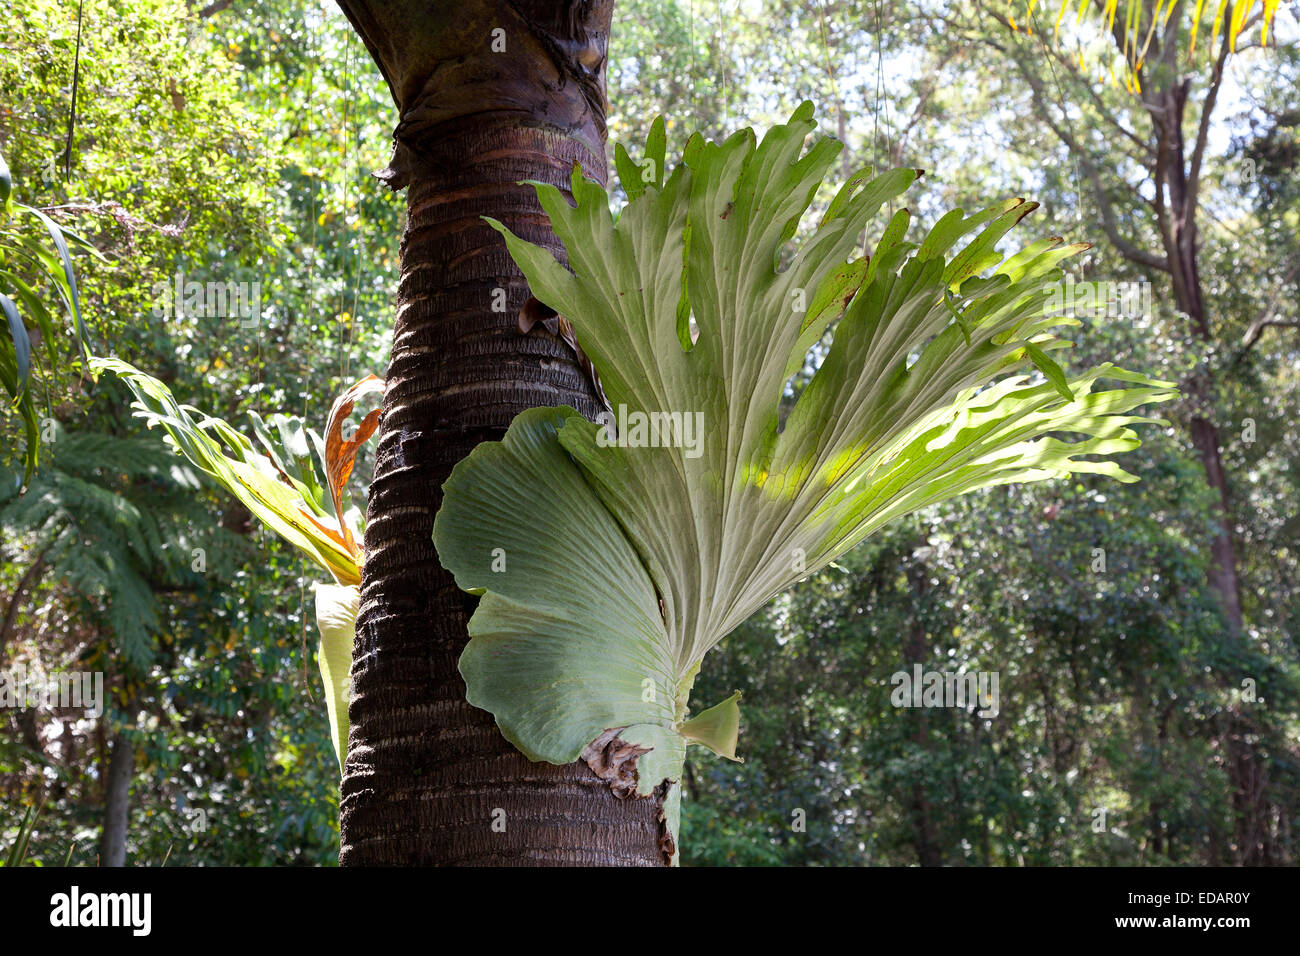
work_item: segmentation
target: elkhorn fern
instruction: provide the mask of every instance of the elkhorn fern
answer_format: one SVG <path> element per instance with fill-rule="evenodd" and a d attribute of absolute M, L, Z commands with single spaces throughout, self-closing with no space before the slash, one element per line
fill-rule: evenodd
<path fill-rule="evenodd" d="M 1060 261 L 1086 247 L 1046 238 L 1005 259 L 993 247 L 1035 204 L 1012 199 L 966 218 L 959 210 L 942 217 L 919 245 L 903 241 L 911 214 L 903 208 L 890 219 L 869 257 L 850 260 L 867 224 L 921 174 L 913 169 L 852 176 L 783 269 L 781 256 L 841 146 L 825 137 L 799 156 L 814 123 L 807 102 L 758 144 L 748 128 L 718 145 L 693 136 L 679 166 L 665 180 L 663 123 L 656 122 L 640 167 L 620 147 L 615 159 L 629 203 L 615 219 L 605 190 L 574 172 L 572 207 L 555 187 L 534 183 L 573 271 L 495 222 L 538 299 L 571 320 L 617 414 L 595 425 L 570 408 L 537 408 L 517 416 L 503 441 L 481 445 L 451 474 L 434 533 L 440 557 L 464 589 L 484 595 L 469 625 L 471 639 L 459 663 L 470 702 L 493 713 L 504 735 L 532 759 L 564 764 L 583 756 L 615 784 L 646 794 L 680 777 L 688 740 L 733 758 L 738 714 L 734 697 L 688 721 L 688 695 L 705 653 L 764 603 L 901 515 L 981 487 L 1091 471 L 1136 481 L 1104 456 L 1138 446 L 1132 425 L 1156 420 L 1127 412 L 1174 396 L 1170 386 L 1106 364 L 1069 380 L 1047 353 L 1068 346 L 1051 331 L 1072 321 L 1043 314 Z M 783 424 L 779 409 L 788 381 L 837 317 L 832 345 Z M 677 789 L 669 786 L 665 812 L 674 835 Z"/>

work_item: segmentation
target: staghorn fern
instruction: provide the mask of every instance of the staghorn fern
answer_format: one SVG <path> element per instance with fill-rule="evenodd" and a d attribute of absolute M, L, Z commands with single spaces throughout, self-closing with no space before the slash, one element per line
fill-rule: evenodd
<path fill-rule="evenodd" d="M 494 221 L 539 300 L 571 321 L 615 411 L 596 425 L 569 408 L 537 408 L 518 415 L 502 441 L 482 444 L 453 470 L 433 532 L 440 556 L 461 587 L 484 596 L 469 625 L 470 640 L 459 662 L 470 702 L 493 713 L 504 735 L 531 759 L 563 764 L 583 757 L 617 789 L 646 795 L 665 785 L 665 817 L 674 841 L 685 747 L 694 741 L 734 760 L 738 715 L 735 696 L 689 719 L 689 692 L 706 652 L 767 601 L 901 515 L 986 486 L 1090 472 L 1136 480 L 1104 457 L 1139 445 L 1131 425 L 1157 420 L 1127 412 L 1174 396 L 1171 386 L 1107 365 L 1069 378 L 1048 354 L 1068 346 L 1053 330 L 1076 322 L 1043 314 L 1061 261 L 1088 246 L 1044 238 L 1005 259 L 994 247 L 1036 204 L 1011 199 L 968 217 L 959 210 L 944 216 L 918 244 L 904 240 L 911 215 L 903 208 L 888 220 L 869 257 L 849 260 L 869 223 L 921 174 L 909 169 L 853 175 L 791 258 L 784 251 L 841 146 L 824 137 L 800 156 L 814 122 L 807 102 L 759 143 L 747 128 L 719 144 L 692 137 L 677 168 L 665 178 L 663 121 L 654 124 L 642 166 L 618 148 L 615 160 L 629 204 L 614 218 L 604 189 L 573 172 L 574 207 L 553 187 L 534 183 L 573 271 Z M 830 350 L 782 424 L 779 407 L 789 379 L 837 318 Z"/>
<path fill-rule="evenodd" d="M 136 416 L 163 430 L 167 444 L 241 502 L 251 514 L 331 575 L 334 583 L 313 585 L 319 634 L 318 665 L 326 691 L 326 705 L 332 740 L 341 771 L 345 762 L 348 731 L 347 699 L 363 557 L 360 511 L 349 507 L 347 486 L 359 451 L 378 426 L 379 409 L 367 413 L 353 434 L 344 436 L 344 424 L 362 397 L 383 393 L 383 381 L 368 374 L 334 400 L 323 437 L 294 417 L 277 412 L 265 420 L 254 411 L 248 412 L 259 447 L 226 422 L 179 403 L 165 383 L 119 359 L 95 357 L 89 363 L 93 373 L 111 372 L 131 389 Z"/>

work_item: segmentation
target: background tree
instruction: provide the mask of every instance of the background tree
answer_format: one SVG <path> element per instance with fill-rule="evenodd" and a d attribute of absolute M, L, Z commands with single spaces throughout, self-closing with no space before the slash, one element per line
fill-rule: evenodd
<path fill-rule="evenodd" d="M 1253 4 L 1234 3 L 1231 29 L 1215 30 L 1217 11 L 1206 9 L 1185 17 L 1182 4 L 1128 3 L 1103 24 L 1127 85 L 1099 92 L 1085 66 L 1097 50 L 1086 32 L 1068 46 L 1032 40 L 1021 31 L 988 41 L 1007 55 L 1032 93 L 1034 114 L 1050 129 L 1082 175 L 1080 185 L 1097 211 L 1107 240 L 1127 263 L 1168 289 L 1168 303 L 1186 326 L 1176 333 L 1197 361 L 1184 377 L 1184 423 L 1215 497 L 1216 527 L 1210 541 L 1208 579 L 1242 665 L 1253 657 L 1245 626 L 1232 481 L 1224 464 L 1226 423 L 1219 383 L 1228 364 L 1239 364 L 1243 348 L 1251 350 L 1273 321 L 1276 298 L 1296 277 L 1285 258 L 1263 272 L 1265 305 L 1257 316 L 1243 320 L 1240 312 L 1215 308 L 1219 298 L 1202 280 L 1204 195 L 1216 185 L 1232 190 L 1248 186 L 1253 174 L 1227 165 L 1216 184 L 1209 163 L 1211 131 L 1230 59 L 1263 45 L 1266 5 L 1250 14 Z M 1229 707 L 1220 721 L 1226 759 L 1238 797 L 1234 842 L 1238 860 L 1268 863 L 1272 857 L 1267 820 L 1275 815 L 1262 774 L 1263 757 L 1254 743 L 1261 729 L 1249 708 Z M 1075 134 L 1068 104 L 1078 101 L 1100 135 L 1085 139 Z M 1222 674 L 1226 685 L 1236 688 L 1255 671 L 1248 665 Z M 1295 76 L 1294 49 L 1278 50 L 1279 68 Z M 1189 35 L 1199 27 L 1201 37 L 1218 43 L 1198 56 Z M 1286 737 L 1279 734 L 1271 742 L 1280 746 Z"/>

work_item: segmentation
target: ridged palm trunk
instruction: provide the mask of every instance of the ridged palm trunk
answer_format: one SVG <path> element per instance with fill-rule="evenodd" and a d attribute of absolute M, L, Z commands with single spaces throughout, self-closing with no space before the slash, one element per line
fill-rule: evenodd
<path fill-rule="evenodd" d="M 473 604 L 441 567 L 430 536 L 444 479 L 480 441 L 498 439 L 517 412 L 540 405 L 570 404 L 590 416 L 598 411 L 595 392 L 568 345 L 539 328 L 521 335 L 516 315 L 530 294 L 498 235 L 479 218 L 490 214 L 530 240 L 561 250 L 525 179 L 566 187 L 574 164 L 604 180 L 604 62 L 612 3 L 368 3 L 339 0 L 386 77 L 402 116 L 393 164 L 383 175 L 394 189 L 409 185 L 396 323 L 365 536 L 366 558 L 352 676 L 351 735 L 341 800 L 341 863 L 367 865 L 661 865 L 659 807 L 655 799 L 618 799 L 584 763 L 560 767 L 530 762 L 501 736 L 490 714 L 468 705 L 457 665 Z M 519 520 L 527 523 L 531 502 L 549 493 L 547 488 L 518 488 Z"/>

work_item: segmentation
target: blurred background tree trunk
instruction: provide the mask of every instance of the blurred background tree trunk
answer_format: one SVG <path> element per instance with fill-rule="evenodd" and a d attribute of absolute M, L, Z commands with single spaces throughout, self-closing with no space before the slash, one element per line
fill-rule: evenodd
<path fill-rule="evenodd" d="M 120 730 L 113 736 L 107 762 L 107 772 L 105 778 L 105 798 L 99 864 L 104 867 L 124 867 L 126 859 L 126 836 L 128 828 L 130 801 L 130 789 L 134 767 L 134 750 L 124 732 Z"/>

